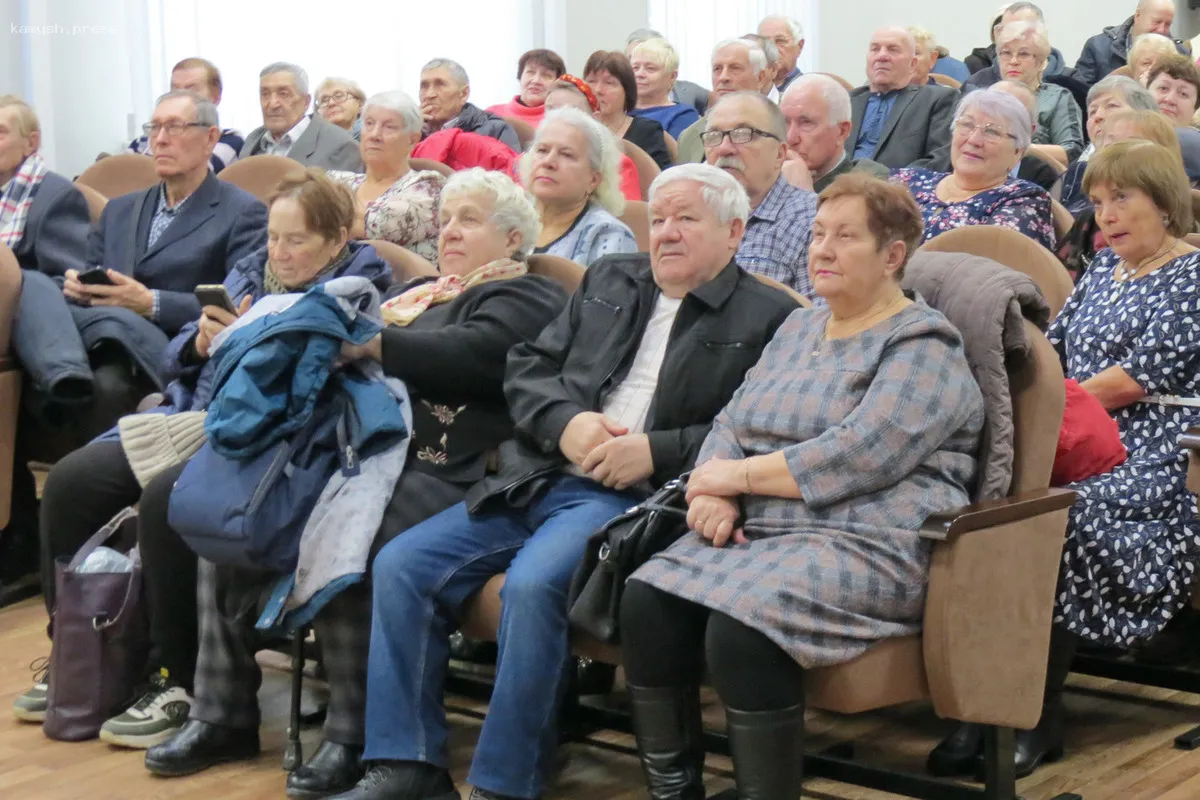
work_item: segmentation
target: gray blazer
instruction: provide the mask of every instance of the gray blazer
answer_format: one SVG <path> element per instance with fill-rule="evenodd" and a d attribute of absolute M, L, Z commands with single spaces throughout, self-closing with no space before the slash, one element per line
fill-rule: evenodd
<path fill-rule="evenodd" d="M 288 157 L 304 165 L 331 169 L 364 172 L 358 144 L 348 132 L 323 120 L 318 114 L 313 114 L 307 127 L 288 152 Z M 247 136 L 239 157 L 243 158 L 263 153 L 263 138 L 266 131 L 265 126 L 259 126 Z"/>
<path fill-rule="evenodd" d="M 892 169 L 914 166 L 944 172 L 950 169 L 949 152 L 953 114 L 960 94 L 950 87 L 929 85 L 915 86 L 910 85 L 901 91 L 884 126 L 876 151 L 870 158 Z M 845 144 L 847 153 L 852 155 L 859 136 L 870 93 L 869 88 L 864 86 L 853 90 L 851 97 L 853 129 Z"/>

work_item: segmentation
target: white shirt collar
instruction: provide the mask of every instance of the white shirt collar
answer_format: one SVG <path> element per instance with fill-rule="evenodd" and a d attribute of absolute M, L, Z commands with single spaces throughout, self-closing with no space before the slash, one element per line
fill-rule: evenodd
<path fill-rule="evenodd" d="M 310 125 L 310 117 L 304 114 L 298 122 L 277 141 L 269 131 L 264 131 L 263 140 L 279 155 L 285 155 Z"/>

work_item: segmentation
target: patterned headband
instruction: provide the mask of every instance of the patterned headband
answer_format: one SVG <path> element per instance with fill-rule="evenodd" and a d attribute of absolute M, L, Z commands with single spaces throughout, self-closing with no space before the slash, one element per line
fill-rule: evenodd
<path fill-rule="evenodd" d="M 590 86 L 581 79 L 575 76 L 565 73 L 559 76 L 557 80 L 570 83 L 578 89 L 586 98 L 593 113 L 598 112 L 599 107 L 597 98 Z"/>

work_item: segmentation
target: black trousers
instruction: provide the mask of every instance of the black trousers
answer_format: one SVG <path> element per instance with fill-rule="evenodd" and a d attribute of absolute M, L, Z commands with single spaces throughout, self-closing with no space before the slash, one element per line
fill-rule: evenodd
<path fill-rule="evenodd" d="M 142 562 L 152 647 L 148 671 L 166 668 L 173 679 L 192 692 L 198 648 L 197 595 L 197 558 L 167 522 L 169 494 L 184 465 L 163 471 L 142 490 L 131 470 L 119 441 L 95 441 L 67 455 L 51 469 L 44 488 L 40 522 L 42 583 L 47 610 L 52 612 L 55 602 L 54 559 L 71 556 L 102 526 L 124 507 L 139 503 L 138 544 Z"/>
<path fill-rule="evenodd" d="M 632 685 L 645 688 L 681 687 L 700 684 L 706 662 L 713 684 L 725 705 L 738 711 L 757 712 L 790 708 L 803 703 L 802 667 L 764 634 L 726 615 L 660 590 L 639 581 L 631 580 L 626 584 L 621 607 L 622 649 L 627 680 Z"/>

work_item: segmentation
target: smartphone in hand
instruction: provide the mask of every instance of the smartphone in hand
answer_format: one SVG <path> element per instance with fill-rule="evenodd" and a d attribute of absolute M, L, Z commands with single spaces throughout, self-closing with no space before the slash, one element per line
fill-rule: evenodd
<path fill-rule="evenodd" d="M 220 284 L 212 284 L 208 285 L 199 285 L 194 289 L 194 294 L 202 307 L 209 306 L 221 308 L 232 314 L 237 315 L 237 309 L 225 286 Z"/>
<path fill-rule="evenodd" d="M 84 285 L 114 286 L 115 284 L 107 274 L 107 270 L 101 267 L 96 267 L 78 273 L 77 280 Z"/>

